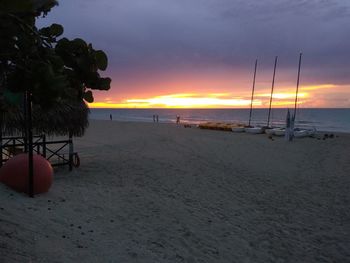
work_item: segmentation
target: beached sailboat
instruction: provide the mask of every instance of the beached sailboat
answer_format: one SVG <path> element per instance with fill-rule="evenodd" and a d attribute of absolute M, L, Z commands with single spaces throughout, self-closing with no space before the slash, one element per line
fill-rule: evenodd
<path fill-rule="evenodd" d="M 298 94 L 299 90 L 300 76 L 301 67 L 302 53 L 300 53 L 299 59 L 298 76 L 297 81 L 297 85 L 295 101 L 294 113 L 292 122 L 293 124 L 293 137 L 299 138 L 308 137 L 313 135 L 316 133 L 316 129 L 306 129 L 294 128 L 296 118 L 297 110 Z"/>
<path fill-rule="evenodd" d="M 274 89 L 275 80 L 276 70 L 278 58 L 278 56 L 276 56 L 275 59 L 273 75 L 271 91 L 270 100 L 268 115 L 267 126 L 265 130 L 265 133 L 269 135 L 273 135 L 274 134 L 274 130 L 270 125 L 270 119 L 272 106 L 272 102 Z"/>
<path fill-rule="evenodd" d="M 300 79 L 301 65 L 302 57 L 302 53 L 300 53 L 299 60 L 298 72 L 297 83 L 295 99 L 294 108 L 294 112 L 291 118 L 289 114 L 289 110 L 287 114 L 287 121 L 291 126 L 287 128 L 289 129 L 286 133 L 286 128 L 279 127 L 277 128 L 266 129 L 266 133 L 270 135 L 281 136 L 285 136 L 289 138 L 287 139 L 294 137 L 298 138 L 307 137 L 312 135 L 315 134 L 316 130 L 314 129 L 306 129 L 294 128 L 294 124 L 296 119 L 297 108 L 298 98 Z M 268 122 L 269 124 L 269 120 L 268 118 Z"/>
<path fill-rule="evenodd" d="M 290 117 L 290 113 L 288 109 L 286 121 L 286 128 L 276 128 L 272 129 L 271 134 L 275 135 L 276 136 L 285 136 L 288 141 L 292 140 L 292 139 L 294 136 L 294 126 L 296 114 L 297 104 L 299 88 L 300 78 L 301 63 L 302 53 L 300 53 L 299 59 L 298 74 L 297 81 L 296 94 L 294 108 L 294 112 L 293 117 Z"/>
<path fill-rule="evenodd" d="M 254 75 L 253 79 L 253 83 L 251 99 L 250 113 L 249 116 L 248 126 L 244 128 L 244 131 L 248 133 L 257 134 L 263 133 L 263 127 L 252 127 L 251 124 L 252 111 L 253 107 L 254 95 L 256 79 L 257 65 L 258 61 L 256 58 L 255 64 Z"/>

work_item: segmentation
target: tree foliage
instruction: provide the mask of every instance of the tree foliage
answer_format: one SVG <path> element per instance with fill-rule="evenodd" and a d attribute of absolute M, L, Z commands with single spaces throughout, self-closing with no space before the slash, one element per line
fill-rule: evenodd
<path fill-rule="evenodd" d="M 110 88 L 111 79 L 101 77 L 99 71 L 106 70 L 108 63 L 107 55 L 102 51 L 94 49 L 91 44 L 87 44 L 84 40 L 76 38 L 72 40 L 62 37 L 64 29 L 61 25 L 56 24 L 40 29 L 36 27 L 35 20 L 38 16 L 45 15 L 58 3 L 54 0 L 0 0 L 0 109 L 19 104 L 22 95 L 26 91 L 32 92 L 33 103 L 47 109 L 62 102 L 81 101 L 93 102 L 92 90 L 106 90 Z"/>

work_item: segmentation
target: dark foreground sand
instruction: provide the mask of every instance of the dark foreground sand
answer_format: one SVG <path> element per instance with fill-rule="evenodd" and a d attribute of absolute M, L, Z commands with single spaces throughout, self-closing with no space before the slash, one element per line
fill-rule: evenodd
<path fill-rule="evenodd" d="M 288 144 L 282 139 L 269 140 L 266 135 L 252 135 L 184 128 L 168 124 L 123 123 L 100 121 L 93 121 L 85 137 L 76 140 L 76 147 L 81 157 L 82 166 L 70 173 L 65 169 L 56 170 L 54 184 L 50 192 L 32 199 L 12 191 L 0 184 L 0 262 L 261 262 L 350 262 L 350 135 L 342 135 L 338 138 L 324 140 L 300 139 Z"/>

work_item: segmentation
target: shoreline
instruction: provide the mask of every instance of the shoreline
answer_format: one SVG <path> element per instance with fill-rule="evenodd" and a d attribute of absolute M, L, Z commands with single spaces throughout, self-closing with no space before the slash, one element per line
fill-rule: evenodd
<path fill-rule="evenodd" d="M 172 123 L 176 121 L 176 116 L 179 115 L 182 122 L 196 124 L 209 121 L 214 122 L 225 122 L 248 123 L 249 115 L 249 109 L 135 109 L 91 109 L 90 114 L 90 119 L 103 119 L 108 120 L 111 113 L 116 120 L 125 121 L 152 122 L 152 115 L 158 115 L 160 121 Z M 296 126 L 300 128 L 312 129 L 315 128 L 320 131 L 331 132 L 350 132 L 350 108 L 332 109 L 300 108 L 297 112 Z M 277 127 L 281 127 L 285 126 L 285 122 L 287 109 L 283 108 L 279 108 L 271 110 L 271 120 L 270 124 Z M 267 121 L 268 109 L 253 109 L 252 122 L 255 125 L 266 126 Z"/>
<path fill-rule="evenodd" d="M 140 124 L 144 123 L 158 125 L 156 124 L 161 124 L 178 125 L 182 126 L 186 124 L 194 126 L 196 126 L 191 128 L 198 128 L 197 126 L 201 123 L 209 122 L 234 123 L 240 123 L 238 122 L 234 122 L 214 121 L 207 121 L 199 122 L 181 121 L 180 124 L 176 124 L 176 121 L 170 122 L 165 121 L 153 122 L 152 120 L 148 121 L 144 121 L 136 120 L 135 121 L 129 120 L 119 120 L 115 119 L 117 120 L 112 120 L 112 122 L 123 123 L 130 123 L 128 124 L 136 123 Z M 316 133 L 331 133 L 337 135 L 342 135 L 340 134 L 346 135 L 350 135 L 350 131 L 334 131 L 320 130 L 316 130 Z M 105 122 L 111 122 L 110 120 L 104 119 L 89 119 L 89 121 L 96 122 L 100 122 L 98 121 Z M 279 126 L 275 126 L 276 129 Z M 261 134 L 259 135 L 263 135 L 265 134 Z"/>

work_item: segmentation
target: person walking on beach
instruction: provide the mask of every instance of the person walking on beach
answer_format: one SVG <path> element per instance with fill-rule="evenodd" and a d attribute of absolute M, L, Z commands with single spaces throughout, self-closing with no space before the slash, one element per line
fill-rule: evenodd
<path fill-rule="evenodd" d="M 157 124 L 159 121 L 159 117 L 160 116 L 156 115 L 156 120 Z"/>
<path fill-rule="evenodd" d="M 176 124 L 179 124 L 180 122 L 180 116 L 178 114 L 176 117 Z"/>
<path fill-rule="evenodd" d="M 153 115 L 153 122 L 155 122 L 155 115 Z"/>
<path fill-rule="evenodd" d="M 110 114 L 110 119 L 112 122 L 113 119 L 112 114 Z"/>

